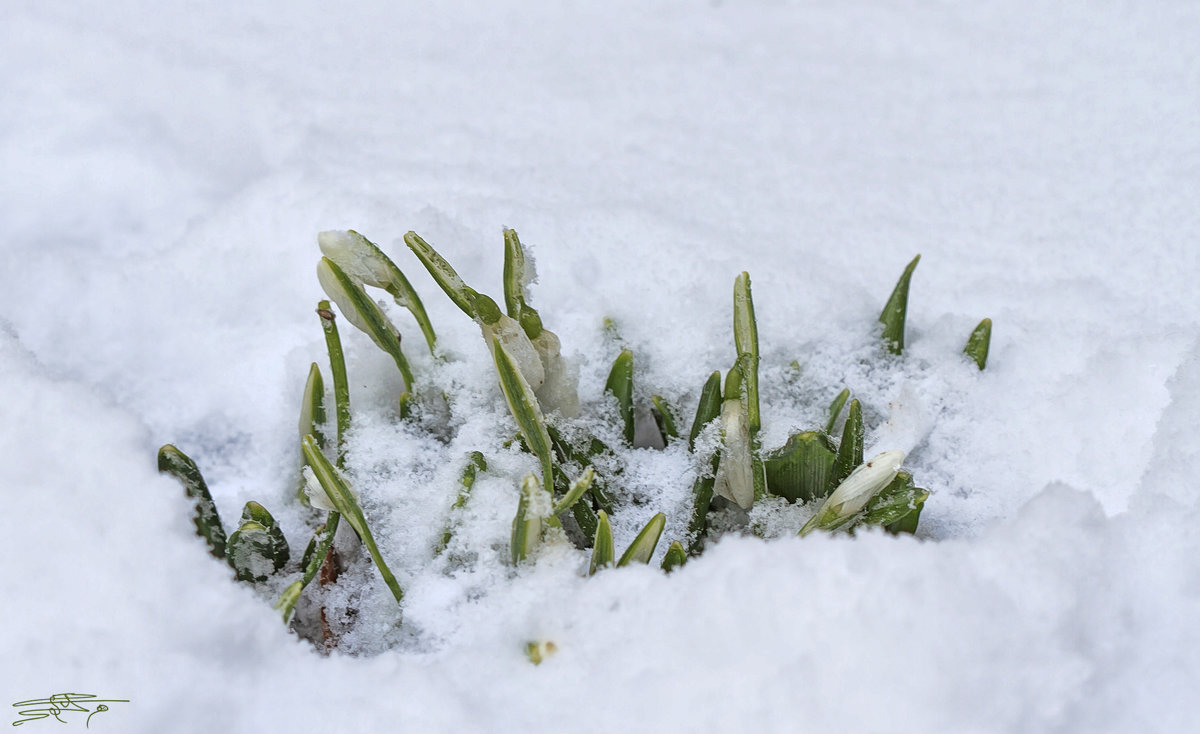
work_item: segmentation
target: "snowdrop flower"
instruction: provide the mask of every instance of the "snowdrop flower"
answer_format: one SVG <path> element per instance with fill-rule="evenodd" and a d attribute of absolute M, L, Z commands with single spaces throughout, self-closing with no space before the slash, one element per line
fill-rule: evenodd
<path fill-rule="evenodd" d="M 817 528 L 833 530 L 851 520 L 877 494 L 892 483 L 899 471 L 905 456 L 903 451 L 894 450 L 881 453 L 858 467 L 829 495 L 819 510 L 799 532 L 802 537 Z"/>
<path fill-rule="evenodd" d="M 490 350 L 494 351 L 498 342 L 510 356 L 530 388 L 536 392 L 545 382 L 545 371 L 540 357 L 534 345 L 518 322 L 500 311 L 498 305 L 488 296 L 476 293 L 474 299 L 479 325 Z"/>
<path fill-rule="evenodd" d="M 561 345 L 557 335 L 544 327 L 540 334 L 531 341 L 543 367 L 544 381 L 540 388 L 534 390 L 544 411 L 548 413 L 558 409 L 564 417 L 571 418 L 579 417 L 580 409 L 576 383 L 576 376 L 569 364 L 561 355 Z"/>
<path fill-rule="evenodd" d="M 744 510 L 749 510 L 753 504 L 754 498 L 753 464 L 751 454 L 751 441 L 745 405 L 741 399 L 729 399 L 722 402 L 721 421 L 725 441 L 714 489 L 718 495 L 736 503 Z"/>
<path fill-rule="evenodd" d="M 325 231 L 318 234 L 318 244 L 323 255 L 333 261 L 348 275 L 357 281 L 374 287 L 386 289 L 392 284 L 392 270 L 387 259 L 380 250 L 358 233 L 353 231 Z"/>
<path fill-rule="evenodd" d="M 376 343 L 385 348 L 372 325 L 360 310 L 350 288 L 363 292 L 362 286 L 356 283 L 346 283 L 338 278 L 332 265 L 340 264 L 324 258 L 318 263 L 317 272 L 318 280 L 323 290 L 337 306 L 343 317 L 358 329 L 372 338 Z M 370 300 L 362 293 L 360 300 Z M 351 278 L 355 277 L 346 273 Z"/>
<path fill-rule="evenodd" d="M 302 470 L 302 474 L 304 481 L 304 491 L 308 498 L 311 505 L 316 508 L 332 512 L 337 510 L 323 488 L 317 479 L 311 467 L 306 465 Z"/>

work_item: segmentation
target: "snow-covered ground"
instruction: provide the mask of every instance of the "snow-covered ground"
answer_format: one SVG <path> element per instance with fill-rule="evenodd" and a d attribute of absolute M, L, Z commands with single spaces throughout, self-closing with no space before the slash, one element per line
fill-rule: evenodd
<path fill-rule="evenodd" d="M 0 29 L 0 382 L 6 396 L 0 412 L 2 691 L 6 704 L 71 690 L 132 701 L 92 718 L 99 731 L 1185 732 L 1200 729 L 1200 534 L 1198 530 L 1200 385 L 1200 5 L 1178 2 L 1019 2 L 987 4 L 848 2 L 266 3 L 6 2 Z M 483 547 L 469 572 L 430 559 L 465 451 L 490 445 L 517 473 L 529 458 L 499 451 L 492 363 L 475 327 L 441 295 L 400 241 L 410 228 L 425 235 L 475 287 L 499 295 L 502 226 L 515 227 L 538 259 L 534 303 L 581 370 L 581 391 L 595 412 L 612 348 L 600 324 L 610 316 L 636 354 L 638 391 L 664 393 L 689 413 L 706 374 L 732 363 L 730 296 L 737 272 L 751 272 L 763 354 L 765 444 L 820 422 L 819 409 L 845 384 L 863 400 L 876 443 L 909 442 L 918 483 L 933 490 L 918 537 L 727 538 L 668 578 L 652 567 L 579 576 L 579 558 L 564 550 L 513 577 L 489 543 L 505 539 L 516 490 L 496 477 L 480 480 L 469 521 Z M 248 498 L 275 508 L 295 547 L 306 537 L 294 497 L 298 398 L 310 362 L 324 357 L 315 314 L 317 231 L 353 227 L 377 241 L 410 274 L 455 362 L 437 374 L 460 394 L 458 440 L 448 448 L 392 424 L 395 368 L 363 335 L 344 329 L 360 422 L 352 468 L 408 593 L 401 633 L 387 623 L 395 605 L 380 584 L 367 590 L 353 655 L 320 656 L 284 628 L 273 609 L 204 552 L 178 485 L 154 470 L 157 446 L 173 441 L 200 462 L 228 524 Z M 905 262 L 922 253 L 909 304 L 909 346 L 902 359 L 881 359 L 872 341 L 876 315 Z M 656 502 L 672 502 L 671 456 L 642 452 L 631 475 Z M 980 374 L 958 352 L 982 316 L 995 320 L 990 366 Z M 536 668 L 522 654 L 528 640 L 553 639 L 559 652 Z M 436 379 L 407 320 L 417 373 Z M 619 548 L 637 531 L 632 519 L 616 528 Z"/>

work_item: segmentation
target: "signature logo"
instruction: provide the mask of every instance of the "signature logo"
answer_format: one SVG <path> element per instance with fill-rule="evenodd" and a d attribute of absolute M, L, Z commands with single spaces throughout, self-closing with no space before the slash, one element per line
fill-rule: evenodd
<path fill-rule="evenodd" d="M 77 712 L 88 714 L 84 728 L 90 728 L 90 719 L 97 714 L 108 711 L 110 703 L 129 703 L 124 699 L 99 699 L 93 694 L 67 693 L 58 693 L 44 699 L 36 699 L 18 702 L 13 704 L 22 718 L 12 723 L 13 727 L 52 716 L 61 723 L 68 723 L 62 718 L 63 714 Z"/>

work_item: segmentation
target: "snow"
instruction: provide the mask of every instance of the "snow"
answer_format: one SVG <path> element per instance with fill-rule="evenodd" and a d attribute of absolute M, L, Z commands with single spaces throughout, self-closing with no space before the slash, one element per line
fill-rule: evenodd
<path fill-rule="evenodd" d="M 72 690 L 131 700 L 91 719 L 108 731 L 726 731 L 1117 732 L 1200 729 L 1192 694 L 1200 676 L 1200 537 L 1194 524 L 1200 456 L 1192 431 L 1200 406 L 1200 254 L 1199 8 L 1171 2 L 895 6 L 876 2 L 437 4 L 39 2 L 11 0 L 0 35 L 0 243 L 0 381 L 6 388 L 0 443 L 6 561 L 0 568 L 0 688 L 10 703 Z M 624 346 L 635 352 L 635 400 L 659 393 L 689 419 L 706 376 L 733 363 L 732 283 L 744 269 L 752 275 L 761 354 L 763 445 L 824 423 L 823 409 L 843 386 L 863 402 L 868 452 L 901 449 L 918 484 L 932 490 L 918 536 L 791 537 L 805 518 L 773 505 L 756 511 L 773 540 L 727 536 L 668 577 L 652 566 L 585 575 L 587 556 L 549 543 L 519 572 L 506 564 L 517 477 L 536 470 L 536 460 L 505 444 L 514 434 L 480 331 L 444 296 L 401 242 L 405 231 L 420 232 L 475 289 L 500 296 L 503 227 L 516 228 L 539 268 L 530 300 L 579 372 L 581 411 L 612 444 L 621 431 L 601 392 L 609 365 Z M 268 603 L 205 552 L 178 484 L 155 472 L 156 448 L 171 441 L 198 461 L 228 527 L 251 498 L 271 510 L 299 556 L 309 531 L 294 497 L 301 482 L 295 424 L 309 363 L 325 359 L 316 305 L 317 232 L 358 230 L 398 262 L 422 297 L 448 360 L 435 364 L 408 312 L 389 304 L 422 391 L 450 398 L 404 425 L 394 421 L 402 382 L 390 357 L 342 320 L 355 414 L 347 472 L 406 596 L 402 615 L 364 552 L 346 575 L 368 583 L 323 591 L 329 608 L 360 607 L 343 655 L 323 657 L 286 630 Z M 643 502 L 613 517 L 618 554 L 656 511 L 669 515 L 658 557 L 683 529 L 677 512 L 699 467 L 678 446 L 630 451 L 624 481 Z M 904 265 L 917 253 L 903 357 L 880 355 L 876 317 Z M 488 457 L 444 555 L 434 557 L 469 451 Z M 960 349 L 983 316 L 995 323 L 987 370 L 979 372 Z M 524 655 L 530 641 L 557 648 L 536 667 Z"/>

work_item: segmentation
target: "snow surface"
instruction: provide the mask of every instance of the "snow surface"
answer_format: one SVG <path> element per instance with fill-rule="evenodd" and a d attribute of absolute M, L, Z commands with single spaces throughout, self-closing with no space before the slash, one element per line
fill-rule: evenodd
<path fill-rule="evenodd" d="M 71 690 L 133 700 L 91 720 L 101 731 L 663 731 L 1176 732 L 1200 730 L 1200 538 L 1194 522 L 1200 455 L 1193 433 L 1200 407 L 1200 206 L 1200 5 L 1167 1 L 895 5 L 875 2 L 451 3 L 99 3 L 8 0 L 0 30 L 0 294 L 2 536 L 0 689 L 10 702 Z M 689 414 L 706 375 L 732 362 L 732 278 L 751 272 L 763 352 L 764 444 L 820 423 L 820 410 L 844 384 L 863 400 L 873 446 L 911 451 L 906 467 L 932 491 L 919 537 L 727 538 L 669 578 L 650 567 L 579 576 L 580 556 L 555 548 L 513 578 L 501 561 L 516 494 L 502 476 L 532 467 L 531 458 L 499 449 L 497 393 L 483 340 L 403 249 L 403 232 L 418 230 L 477 288 L 499 296 L 502 226 L 515 227 L 539 264 L 533 302 L 579 368 L 585 410 L 599 415 L 605 369 L 618 350 L 600 324 L 608 316 L 635 353 L 639 399 L 660 391 Z M 308 364 L 324 354 L 315 314 L 317 231 L 360 230 L 394 257 L 420 291 L 453 363 L 434 373 L 429 357 L 414 356 L 414 370 L 451 388 L 456 437 L 451 447 L 394 423 L 395 367 L 361 334 L 346 332 L 358 425 L 350 472 L 407 593 L 402 631 L 387 621 L 395 605 L 375 574 L 351 646 L 363 654 L 322 657 L 284 628 L 268 605 L 203 552 L 178 485 L 154 471 L 156 447 L 172 441 L 200 463 L 228 525 L 248 498 L 273 510 L 295 547 L 306 534 L 291 501 L 299 481 L 295 421 Z M 628 480 L 651 501 L 615 523 L 618 548 L 688 485 L 686 452 L 634 452 Z M 478 449 L 498 468 L 481 475 L 454 541 L 474 562 L 455 570 L 431 557 L 467 451 Z M 879 359 L 873 321 L 903 265 L 918 251 L 904 358 Z M 981 316 L 996 322 L 989 367 L 979 374 L 958 351 Z M 527 641 L 553 640 L 559 651 L 535 668 L 522 654 Z M 421 355 L 415 325 L 394 309 L 412 355 Z"/>

